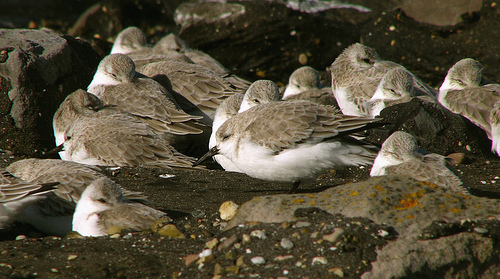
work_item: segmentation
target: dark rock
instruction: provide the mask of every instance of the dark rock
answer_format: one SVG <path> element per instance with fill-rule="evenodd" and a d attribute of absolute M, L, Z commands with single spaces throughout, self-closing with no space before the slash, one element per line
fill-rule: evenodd
<path fill-rule="evenodd" d="M 111 49 L 111 43 L 116 35 L 125 28 L 129 26 L 137 26 L 151 37 L 158 39 L 175 28 L 175 23 L 173 19 L 174 10 L 182 0 L 169 0 L 157 1 L 153 0 L 141 1 L 126 0 L 128 1 L 109 0 L 96 3 L 88 8 L 75 22 L 68 34 L 75 37 L 83 37 L 90 41 L 92 45 L 101 56 L 107 55 Z M 162 27 L 156 28 L 159 23 Z"/>
<path fill-rule="evenodd" d="M 489 41 L 489 38 L 497 38 L 500 33 L 500 15 L 494 1 L 484 1 L 481 10 L 474 16 L 467 16 L 465 21 L 454 26 L 441 27 L 418 22 L 409 17 L 401 10 L 397 9 L 378 14 L 361 26 L 361 42 L 375 49 L 384 60 L 390 60 L 403 65 L 423 80 L 434 87 L 439 87 L 446 75 L 449 68 L 460 59 L 469 57 L 477 59 L 483 65 L 485 77 L 496 81 L 500 75 L 500 68 L 496 66 L 500 64 L 500 58 L 497 54 L 500 50 L 500 45 Z"/>
<path fill-rule="evenodd" d="M 466 0 L 458 0 L 437 1 L 431 0 L 427 1 L 417 0 L 403 0 L 401 4 L 403 11 L 410 17 L 420 22 L 443 26 L 454 25 L 463 21 L 460 15 L 476 12 L 480 10 L 482 5 L 483 0 L 476 0 L 472 1 Z"/>
<path fill-rule="evenodd" d="M 459 115 L 453 113 L 436 103 L 428 102 L 415 98 L 411 102 L 399 104 L 387 108 L 382 111 L 380 116 L 385 119 L 383 120 L 392 124 L 384 126 L 382 129 L 374 129 L 368 138 L 369 141 L 382 143 L 393 131 L 405 131 L 415 136 L 421 148 L 434 153 L 445 155 L 456 152 L 479 155 L 493 158 L 496 156 L 490 152 L 491 142 L 487 137 L 486 133 L 468 120 Z"/>
<path fill-rule="evenodd" d="M 307 65 L 320 70 L 324 69 L 331 64 L 339 53 L 347 46 L 359 40 L 359 30 L 353 22 L 345 21 L 339 16 L 303 13 L 287 8 L 284 4 L 274 1 L 242 1 L 237 4 L 244 7 L 244 13 L 229 19 L 215 20 L 191 22 L 183 28 L 179 35 L 193 48 L 198 48 L 205 51 L 224 65 L 229 67 L 236 72 L 253 80 L 263 78 L 279 81 L 286 84 L 289 75 L 297 68 L 304 65 L 298 61 L 301 54 L 307 56 Z M 183 5 L 183 13 L 188 13 L 187 7 Z M 339 13 L 334 10 L 329 13 Z"/>
<path fill-rule="evenodd" d="M 1 84 L 0 93 L 2 100 L 0 107 L 0 112 L 2 112 L 0 149 L 9 149 L 16 152 L 33 156 L 39 151 L 50 149 L 54 146 L 52 119 L 54 113 L 64 98 L 70 93 L 79 88 L 85 88 L 90 83 L 100 58 L 92 48 L 84 41 L 68 36 L 63 36 L 54 32 L 33 30 L 14 30 L 2 29 L 0 33 L 0 45 L 12 48 L 4 62 L 0 64 L 0 74 Z"/>

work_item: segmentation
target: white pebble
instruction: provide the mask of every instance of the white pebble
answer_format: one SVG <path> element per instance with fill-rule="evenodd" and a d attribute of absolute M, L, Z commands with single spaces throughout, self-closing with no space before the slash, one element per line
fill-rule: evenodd
<path fill-rule="evenodd" d="M 73 260 L 77 258 L 78 256 L 74 254 L 70 255 L 69 255 L 67 259 L 68 260 Z"/>
<path fill-rule="evenodd" d="M 380 229 L 377 231 L 377 235 L 381 237 L 385 237 L 389 235 L 389 234 L 390 233 L 385 230 Z"/>
<path fill-rule="evenodd" d="M 199 258 L 207 257 L 208 256 L 212 255 L 213 251 L 210 249 L 205 249 L 199 254 Z"/>
<path fill-rule="evenodd" d="M 288 250 L 293 248 L 294 244 L 291 240 L 287 238 L 283 238 L 280 243 L 281 247 L 285 249 L 289 249 Z"/>
<path fill-rule="evenodd" d="M 160 173 L 159 178 L 164 178 L 166 179 L 175 177 L 175 175 L 173 174 L 161 174 Z"/>
<path fill-rule="evenodd" d="M 266 262 L 264 258 L 260 256 L 256 256 L 256 257 L 251 258 L 251 262 L 254 264 L 258 265 L 262 264 L 266 264 L 264 263 Z"/>
<path fill-rule="evenodd" d="M 316 264 L 327 264 L 328 261 L 327 260 L 325 257 L 315 257 L 312 259 L 312 263 L 313 265 Z"/>
<path fill-rule="evenodd" d="M 22 240 L 27 239 L 27 236 L 23 235 L 18 235 L 16 238 L 16 240 Z"/>
<path fill-rule="evenodd" d="M 297 228 L 303 227 L 307 227 L 311 225 L 311 224 L 312 223 L 303 221 L 299 221 L 293 226 Z"/>
<path fill-rule="evenodd" d="M 260 230 L 255 230 L 250 233 L 250 236 L 255 237 L 261 239 L 266 239 L 267 237 L 266 233 L 264 231 Z"/>
<path fill-rule="evenodd" d="M 481 234 L 485 234 L 489 232 L 487 229 L 483 228 L 474 228 L 474 231 Z"/>
<path fill-rule="evenodd" d="M 127 235 L 123 236 L 123 239 L 131 239 L 133 237 L 132 233 L 128 233 Z"/>

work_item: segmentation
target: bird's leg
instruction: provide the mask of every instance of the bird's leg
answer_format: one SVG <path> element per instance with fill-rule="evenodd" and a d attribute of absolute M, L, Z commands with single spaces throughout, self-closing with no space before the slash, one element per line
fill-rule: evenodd
<path fill-rule="evenodd" d="M 292 194 L 295 193 L 296 190 L 299 186 L 301 182 L 300 181 L 300 180 L 296 181 L 295 181 L 292 186 L 288 192 L 288 194 Z"/>

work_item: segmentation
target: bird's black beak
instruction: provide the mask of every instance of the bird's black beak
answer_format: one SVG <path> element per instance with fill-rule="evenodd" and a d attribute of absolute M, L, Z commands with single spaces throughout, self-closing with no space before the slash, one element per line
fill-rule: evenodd
<path fill-rule="evenodd" d="M 195 167 L 200 164 L 204 161 L 209 157 L 219 154 L 219 148 L 218 150 L 217 146 L 215 146 L 212 148 L 195 162 L 193 163 L 193 167 Z"/>
<path fill-rule="evenodd" d="M 63 143 L 49 151 L 45 152 L 42 157 L 45 158 L 50 158 L 48 157 L 54 154 L 56 154 L 64 150 L 64 143 Z"/>

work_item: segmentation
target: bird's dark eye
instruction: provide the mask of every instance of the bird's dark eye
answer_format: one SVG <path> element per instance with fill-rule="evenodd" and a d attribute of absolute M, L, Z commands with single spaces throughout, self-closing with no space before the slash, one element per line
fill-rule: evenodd
<path fill-rule="evenodd" d="M 363 58 L 362 61 L 368 64 L 372 63 L 370 62 L 372 61 L 368 58 Z"/>
<path fill-rule="evenodd" d="M 257 99 L 253 99 L 253 102 L 257 104 L 260 104 L 260 101 Z"/>
<path fill-rule="evenodd" d="M 222 136 L 221 137 L 222 141 L 224 141 L 228 139 L 228 138 L 232 135 L 228 133 L 224 133 L 220 135 Z"/>
<path fill-rule="evenodd" d="M 111 73 L 111 75 L 115 78 L 117 78 L 117 75 L 115 73 Z"/>
<path fill-rule="evenodd" d="M 105 198 L 101 198 L 97 200 L 99 201 L 97 202 L 103 203 L 107 203 L 107 200 Z"/>

